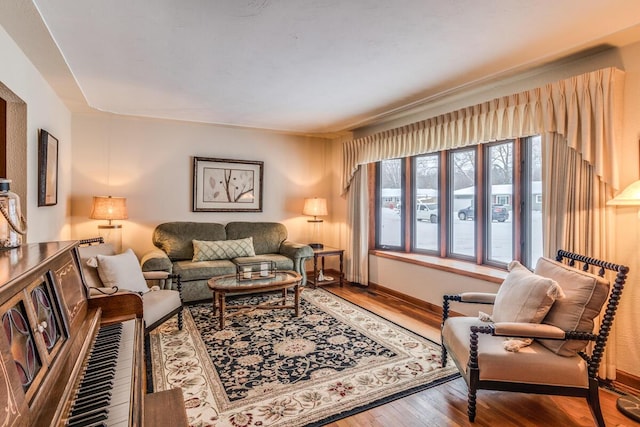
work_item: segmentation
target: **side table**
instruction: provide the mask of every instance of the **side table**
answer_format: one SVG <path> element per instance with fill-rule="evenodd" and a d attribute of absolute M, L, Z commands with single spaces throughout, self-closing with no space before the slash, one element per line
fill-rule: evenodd
<path fill-rule="evenodd" d="M 343 284 L 343 258 L 344 250 L 325 246 L 322 248 L 314 248 L 313 263 L 313 272 L 307 280 L 308 283 L 314 286 L 318 286 L 339 283 L 342 288 Z M 325 262 L 325 256 L 339 256 L 339 276 L 331 278 L 331 280 L 320 280 L 320 271 L 324 274 Z M 319 257 L 321 263 L 319 271 L 318 267 L 318 261 Z"/>

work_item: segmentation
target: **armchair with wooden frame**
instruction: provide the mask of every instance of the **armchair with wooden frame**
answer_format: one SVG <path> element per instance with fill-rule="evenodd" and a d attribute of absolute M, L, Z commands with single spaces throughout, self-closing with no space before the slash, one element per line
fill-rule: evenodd
<path fill-rule="evenodd" d="M 585 397 L 598 427 L 606 425 L 600 407 L 598 391 L 599 384 L 598 371 L 628 272 L 628 267 L 560 250 L 555 261 L 545 258 L 539 260 L 535 270 L 527 280 L 550 280 L 562 289 L 559 296 L 550 298 L 543 291 L 541 300 L 546 298 L 547 307 L 533 307 L 539 319 L 532 322 L 504 321 L 496 311 L 501 288 L 497 294 L 479 293 L 465 293 L 444 296 L 442 330 L 442 366 L 446 365 L 448 356 L 455 362 L 468 387 L 468 418 L 472 423 L 476 416 L 477 391 L 481 389 Z M 490 319 L 465 316 L 450 317 L 450 302 L 495 305 Z M 593 333 L 593 320 L 602 310 L 602 317 L 597 333 Z M 517 301 L 506 302 L 503 298 L 499 303 L 508 310 L 518 305 Z M 612 286 L 604 277 L 607 270 L 615 272 Z M 597 270 L 595 274 L 588 273 L 593 269 Z M 601 310 L 606 301 L 606 309 Z M 523 307 L 515 307 L 520 312 Z"/>
<path fill-rule="evenodd" d="M 103 310 L 108 310 L 112 312 L 102 314 L 114 319 L 120 317 L 124 318 L 134 313 L 139 317 L 143 317 L 145 324 L 145 335 L 175 315 L 178 315 L 178 327 L 181 331 L 183 326 L 182 309 L 183 309 L 180 276 L 163 272 L 149 272 L 135 271 L 136 274 L 140 273 L 146 282 L 156 282 L 161 285 L 149 288 L 145 284 L 141 292 L 135 292 L 136 287 L 124 280 L 112 287 L 104 284 L 95 266 L 89 265 L 92 259 L 101 256 L 110 257 L 116 255 L 112 246 L 104 243 L 103 238 L 96 238 L 81 240 L 78 247 L 78 257 L 82 266 L 82 273 L 87 289 L 90 304 L 93 299 L 109 298 L 113 300 L 113 304 L 100 304 Z M 170 280 L 175 284 L 177 290 L 165 289 Z M 131 293 L 137 293 L 139 298 L 131 298 Z"/>

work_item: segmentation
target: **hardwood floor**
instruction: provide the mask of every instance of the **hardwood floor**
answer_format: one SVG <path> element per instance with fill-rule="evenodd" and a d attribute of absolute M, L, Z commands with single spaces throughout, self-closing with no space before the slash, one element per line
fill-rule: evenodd
<path fill-rule="evenodd" d="M 467 416 L 467 386 L 462 378 L 455 380 L 332 423 L 327 425 L 333 427 L 355 427 L 378 426 L 383 427 L 428 426 L 564 426 L 594 426 L 595 424 L 585 399 L 575 398 L 479 390 L 478 394 L 476 419 L 474 423 L 469 422 Z M 345 284 L 342 289 L 337 285 L 327 285 L 326 289 L 350 301 L 418 333 L 439 342 L 439 317 L 419 308 L 383 294 L 377 294 L 365 288 Z M 603 414 L 608 426 L 636 426 L 640 425 L 617 411 L 616 404 L 617 394 L 601 388 L 600 397 Z"/>

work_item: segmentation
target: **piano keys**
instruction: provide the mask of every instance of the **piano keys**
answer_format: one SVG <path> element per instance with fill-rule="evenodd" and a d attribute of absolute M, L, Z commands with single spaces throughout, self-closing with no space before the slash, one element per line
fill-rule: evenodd
<path fill-rule="evenodd" d="M 101 327 L 87 361 L 79 387 L 74 396 L 71 411 L 65 425 L 70 427 L 91 426 L 112 426 L 116 427 L 127 426 L 131 410 L 131 378 L 136 374 L 133 370 L 134 335 L 135 321 L 131 320 Z"/>

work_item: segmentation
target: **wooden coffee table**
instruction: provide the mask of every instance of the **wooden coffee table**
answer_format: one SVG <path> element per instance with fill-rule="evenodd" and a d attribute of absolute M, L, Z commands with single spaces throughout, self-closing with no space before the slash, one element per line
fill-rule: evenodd
<path fill-rule="evenodd" d="M 214 277 L 208 280 L 208 285 L 213 293 L 213 314 L 215 315 L 218 309 L 220 329 L 225 328 L 225 319 L 232 316 L 258 309 L 295 309 L 295 317 L 299 316 L 299 307 L 302 276 L 294 271 L 276 271 L 274 277 L 264 278 L 257 278 L 249 280 L 240 280 L 236 274 Z M 256 305 L 237 305 L 227 306 L 225 298 L 227 294 L 248 294 L 269 292 L 279 290 L 282 292 L 281 298 L 271 299 Z M 294 304 L 287 305 L 287 290 L 292 287 L 294 291 Z M 237 310 L 231 313 L 227 313 L 228 310 Z"/>

